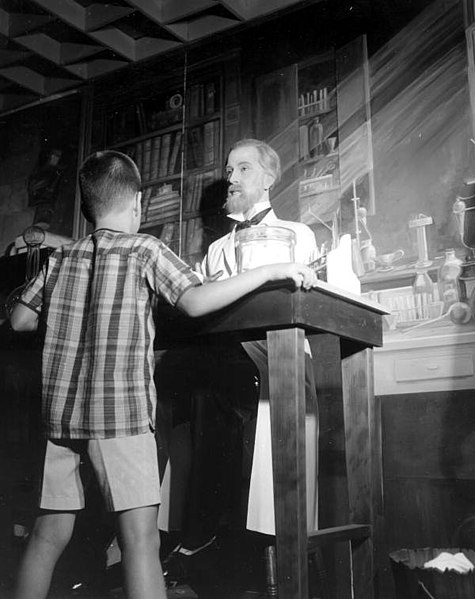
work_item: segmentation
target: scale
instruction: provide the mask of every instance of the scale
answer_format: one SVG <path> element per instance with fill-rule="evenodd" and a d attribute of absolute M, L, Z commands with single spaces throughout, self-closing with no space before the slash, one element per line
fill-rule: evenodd
<path fill-rule="evenodd" d="M 417 237 L 418 259 L 415 265 L 416 268 L 427 268 L 433 263 L 428 257 L 428 249 L 426 231 L 426 226 L 433 224 L 433 218 L 423 214 L 419 214 L 409 221 L 409 228 L 415 229 Z"/>
<path fill-rule="evenodd" d="M 453 205 L 453 209 L 462 243 L 468 250 L 459 277 L 461 296 L 461 301 L 467 301 L 473 310 L 475 281 L 475 180 L 470 180 L 465 182 L 462 189 Z"/>

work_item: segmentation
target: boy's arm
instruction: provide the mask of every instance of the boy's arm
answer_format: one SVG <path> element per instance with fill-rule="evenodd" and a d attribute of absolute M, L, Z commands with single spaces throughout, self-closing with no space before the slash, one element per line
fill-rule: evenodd
<path fill-rule="evenodd" d="M 268 282 L 273 281 L 293 280 L 296 288 L 310 289 L 316 285 L 317 279 L 315 272 L 306 266 L 294 263 L 285 263 L 262 266 L 222 281 L 217 281 L 204 285 L 187 289 L 179 299 L 177 307 L 190 316 L 198 317 L 223 308 Z"/>
<path fill-rule="evenodd" d="M 22 303 L 17 303 L 12 310 L 10 317 L 10 322 L 13 330 L 20 332 L 29 332 L 36 331 L 38 327 L 38 321 L 39 317 L 37 313 Z"/>

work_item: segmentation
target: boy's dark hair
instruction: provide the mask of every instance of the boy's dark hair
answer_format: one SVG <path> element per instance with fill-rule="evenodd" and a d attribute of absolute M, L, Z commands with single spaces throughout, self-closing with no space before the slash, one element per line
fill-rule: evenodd
<path fill-rule="evenodd" d="M 136 164 L 129 156 L 117 151 L 108 150 L 94 153 L 87 158 L 79 170 L 79 183 L 81 194 L 81 209 L 86 219 L 93 224 L 99 218 L 118 209 L 124 208 L 129 201 L 141 190 L 141 176 Z"/>

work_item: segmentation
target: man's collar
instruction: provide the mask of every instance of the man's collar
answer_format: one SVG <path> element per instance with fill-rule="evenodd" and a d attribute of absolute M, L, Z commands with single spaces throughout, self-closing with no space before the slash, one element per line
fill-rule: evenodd
<path fill-rule="evenodd" d="M 256 214 L 266 209 L 271 207 L 269 199 L 265 199 L 253 205 L 250 211 L 245 215 L 242 212 L 238 213 L 233 213 L 226 215 L 230 218 L 236 221 L 241 222 L 247 220 L 251 218 Z"/>

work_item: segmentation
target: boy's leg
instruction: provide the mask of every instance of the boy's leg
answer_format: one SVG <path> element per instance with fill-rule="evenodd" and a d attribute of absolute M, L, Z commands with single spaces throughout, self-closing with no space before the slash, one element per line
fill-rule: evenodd
<path fill-rule="evenodd" d="M 81 449 L 85 445 L 80 442 L 56 440 L 48 440 L 45 445 L 43 470 L 40 484 L 41 494 L 39 515 L 36 520 L 19 569 L 15 599 L 43 599 L 47 594 L 56 563 L 72 536 L 77 511 L 84 507 L 84 494 L 78 473 Z"/>
<path fill-rule="evenodd" d="M 119 528 L 125 591 L 128 599 L 166 599 L 166 590 L 159 557 L 160 541 L 157 525 L 158 506 L 148 506 L 128 510 L 118 513 L 118 522 Z"/>
<path fill-rule="evenodd" d="M 72 536 L 76 514 L 75 512 L 41 512 L 36 520 L 19 569 L 16 591 L 14 595 L 15 599 L 44 599 L 48 593 L 54 568 L 59 558 Z"/>
<path fill-rule="evenodd" d="M 160 483 L 158 469 L 157 449 L 154 434 L 151 432 L 130 437 L 89 440 L 88 445 L 88 452 L 108 509 L 117 514 L 126 594 L 128 599 L 166 599 L 166 592 L 159 558 L 158 505 L 160 501 Z"/>

